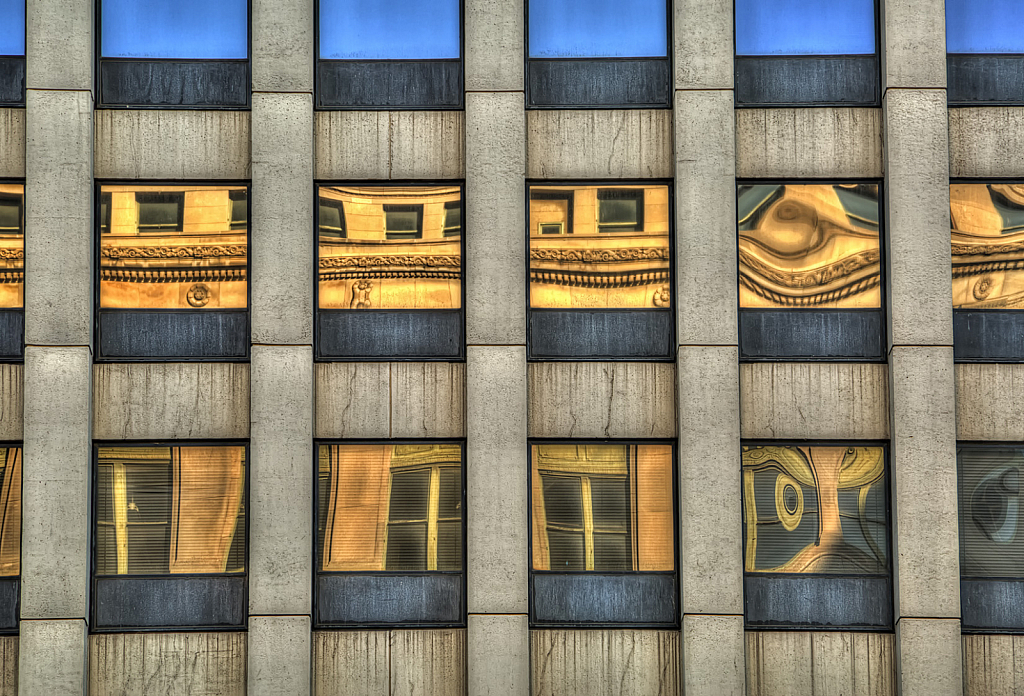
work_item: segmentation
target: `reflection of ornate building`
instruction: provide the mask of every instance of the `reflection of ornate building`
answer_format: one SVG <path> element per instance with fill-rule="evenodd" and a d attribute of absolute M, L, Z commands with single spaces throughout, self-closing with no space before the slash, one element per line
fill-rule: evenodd
<path fill-rule="evenodd" d="M 0 308 L 23 308 L 24 284 L 24 227 L 23 200 L 24 185 L 0 183 Z"/>
<path fill-rule="evenodd" d="M 1024 309 L 1024 184 L 951 184 L 950 191 L 952 252 L 953 304 L 955 308 L 983 309 Z"/>

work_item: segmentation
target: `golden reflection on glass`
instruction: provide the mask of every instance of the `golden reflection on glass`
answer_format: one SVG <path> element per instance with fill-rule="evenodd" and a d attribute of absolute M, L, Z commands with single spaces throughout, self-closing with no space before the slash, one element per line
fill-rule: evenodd
<path fill-rule="evenodd" d="M 993 183 L 988 184 L 950 184 L 950 197 L 953 307 L 960 309 L 1024 309 L 1024 183 Z"/>
<path fill-rule="evenodd" d="M 832 574 L 882 574 L 888 571 L 888 549 L 887 498 L 883 447 L 850 447 L 744 446 L 742 457 L 744 512 L 746 538 L 745 567 L 748 572 L 766 572 Z"/>
<path fill-rule="evenodd" d="M 223 309 L 247 307 L 246 267 L 247 263 L 248 195 L 245 186 L 175 186 L 105 185 L 101 187 L 99 213 L 100 243 L 100 306 L 104 308 L 139 309 Z"/>
<path fill-rule="evenodd" d="M 881 308 L 878 184 L 759 184 L 738 186 L 739 258 L 739 286 L 740 306 L 747 308 Z"/>
<path fill-rule="evenodd" d="M 20 575 L 21 512 L 22 447 L 0 447 L 0 516 L 0 576 L 7 577 Z"/>
<path fill-rule="evenodd" d="M 986 578 L 1007 577 L 1024 578 L 1024 517 L 1021 502 L 1021 481 L 1024 470 L 1024 452 L 1020 449 L 963 446 L 958 448 L 960 557 L 961 576 Z"/>
<path fill-rule="evenodd" d="M 669 238 L 669 212 L 668 187 L 664 185 L 634 185 L 562 186 L 536 185 L 530 187 L 529 198 L 530 307 L 535 308 L 577 308 L 584 309 L 627 308 L 668 308 L 671 304 Z"/>
<path fill-rule="evenodd" d="M 245 448 L 240 446 L 191 446 L 173 447 L 144 446 L 140 447 L 99 447 L 96 485 L 96 572 L 100 575 L 151 575 L 242 572 L 245 568 L 245 511 L 244 488 Z"/>
<path fill-rule="evenodd" d="M 18 184 L 0 183 L 0 309 L 15 309 L 23 307 L 24 289 L 24 185 Z"/>
<path fill-rule="evenodd" d="M 456 444 L 411 444 L 367 445 L 321 445 L 318 454 L 318 533 L 319 571 L 458 571 L 462 569 L 462 502 L 461 447 Z"/>
<path fill-rule="evenodd" d="M 461 307 L 461 282 L 462 200 L 460 187 L 454 186 L 323 186 L 319 188 L 318 272 L 319 276 L 319 308 L 324 309 L 456 309 Z"/>
<path fill-rule="evenodd" d="M 546 444 L 532 446 L 532 549 L 534 570 L 611 572 L 620 571 L 674 571 L 674 531 L 672 464 L 672 447 L 667 445 L 583 444 Z"/>

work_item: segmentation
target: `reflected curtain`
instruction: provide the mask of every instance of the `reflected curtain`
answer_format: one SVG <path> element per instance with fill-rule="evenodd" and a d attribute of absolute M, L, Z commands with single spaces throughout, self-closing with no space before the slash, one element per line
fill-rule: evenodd
<path fill-rule="evenodd" d="M 244 475 L 242 459 L 243 449 L 239 447 L 175 447 L 171 449 L 173 473 L 173 484 L 169 573 L 214 573 L 225 572 L 230 548 L 235 532 L 243 489 Z"/>

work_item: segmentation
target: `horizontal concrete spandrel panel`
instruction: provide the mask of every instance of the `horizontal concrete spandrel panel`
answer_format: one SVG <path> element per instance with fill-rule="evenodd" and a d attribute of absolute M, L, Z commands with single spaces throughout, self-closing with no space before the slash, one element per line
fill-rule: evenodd
<path fill-rule="evenodd" d="M 23 436 L 23 364 L 4 363 L 0 365 L 0 441 L 20 441 Z"/>
<path fill-rule="evenodd" d="M 996 363 L 968 364 L 955 364 L 957 439 L 964 441 L 1000 441 L 1011 442 L 1024 440 L 1024 413 L 1019 406 L 1024 395 L 1024 364 Z"/>
<path fill-rule="evenodd" d="M 676 631 L 613 629 L 603 630 L 585 630 L 532 630 L 530 634 L 532 695 L 537 696 L 590 696 L 596 692 L 604 694 L 609 685 L 617 685 L 616 689 L 606 691 L 620 696 L 645 696 L 649 694 L 680 694 L 680 633 Z"/>
<path fill-rule="evenodd" d="M 316 111 L 315 116 L 315 178 L 321 180 L 457 179 L 465 178 L 464 140 L 465 136 L 465 117 L 462 111 Z"/>
<path fill-rule="evenodd" d="M 1024 171 L 1024 106 L 982 106 L 949 109 L 949 163 L 950 177 L 1006 177 L 1019 178 Z"/>
<path fill-rule="evenodd" d="M 313 673 L 314 693 L 323 696 L 331 696 L 343 694 L 409 696 L 421 693 L 439 696 L 463 696 L 466 692 L 466 629 L 438 629 L 432 630 L 357 631 L 322 631 L 313 633 Z"/>
<path fill-rule="evenodd" d="M 246 691 L 246 632 L 215 632 L 211 633 L 168 633 L 94 634 L 89 636 L 89 693 L 93 696 L 119 696 L 123 694 L 157 693 L 169 696 L 243 696 Z"/>
<path fill-rule="evenodd" d="M 882 142 L 882 111 L 877 108 L 811 108 L 801 109 L 780 108 L 776 109 L 736 109 L 736 178 L 875 178 L 883 175 Z"/>
<path fill-rule="evenodd" d="M 741 437 L 745 438 L 796 439 L 889 439 L 889 382 L 887 365 L 868 363 L 828 363 L 765 362 L 740 364 Z"/>
<path fill-rule="evenodd" d="M 250 365 L 242 363 L 110 363 L 93 365 L 93 437 L 99 440 L 249 438 L 250 390 Z"/>
<path fill-rule="evenodd" d="M 25 108 L 1 108 L 0 113 L 0 178 L 23 178 L 25 174 Z"/>
<path fill-rule="evenodd" d="M 599 438 L 670 438 L 675 435 L 676 421 L 675 392 L 675 365 L 666 363 L 635 362 L 537 362 L 528 364 L 528 433 L 531 437 Z"/>
<path fill-rule="evenodd" d="M 1024 635 L 989 635 L 963 635 L 963 658 L 964 696 L 1011 696 L 1024 692 Z"/>
<path fill-rule="evenodd" d="M 672 177 L 674 167 L 673 142 L 673 111 L 664 109 L 644 110 L 636 109 L 598 110 L 532 110 L 527 112 L 527 176 L 531 178 L 563 179 L 582 178 L 651 178 Z"/>
<path fill-rule="evenodd" d="M 855 696 L 896 696 L 894 634 L 884 633 L 765 631 L 746 632 L 746 656 L 747 696 L 776 696 L 780 694 L 797 694 L 801 696 L 827 696 L 839 693 Z"/>
<path fill-rule="evenodd" d="M 0 696 L 17 696 L 18 692 L 19 637 L 15 636 L 2 636 L 0 640 Z"/>
<path fill-rule="evenodd" d="M 125 179 L 247 179 L 251 176 L 250 153 L 250 111 L 186 110 L 138 110 L 102 109 L 95 112 L 94 174 L 96 178 Z"/>

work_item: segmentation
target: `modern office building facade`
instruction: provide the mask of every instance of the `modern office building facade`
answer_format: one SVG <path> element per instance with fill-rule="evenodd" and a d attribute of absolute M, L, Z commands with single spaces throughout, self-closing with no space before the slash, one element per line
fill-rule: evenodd
<path fill-rule="evenodd" d="M 1024 283 L 1024 48 L 1021 7 L 999 0 L 622 0 L 433 0 L 429 2 L 0 0 L 0 694 L 490 694 L 998 696 L 1020 693 L 1024 626 L 1024 531 L 1018 518 L 1024 451 Z"/>

